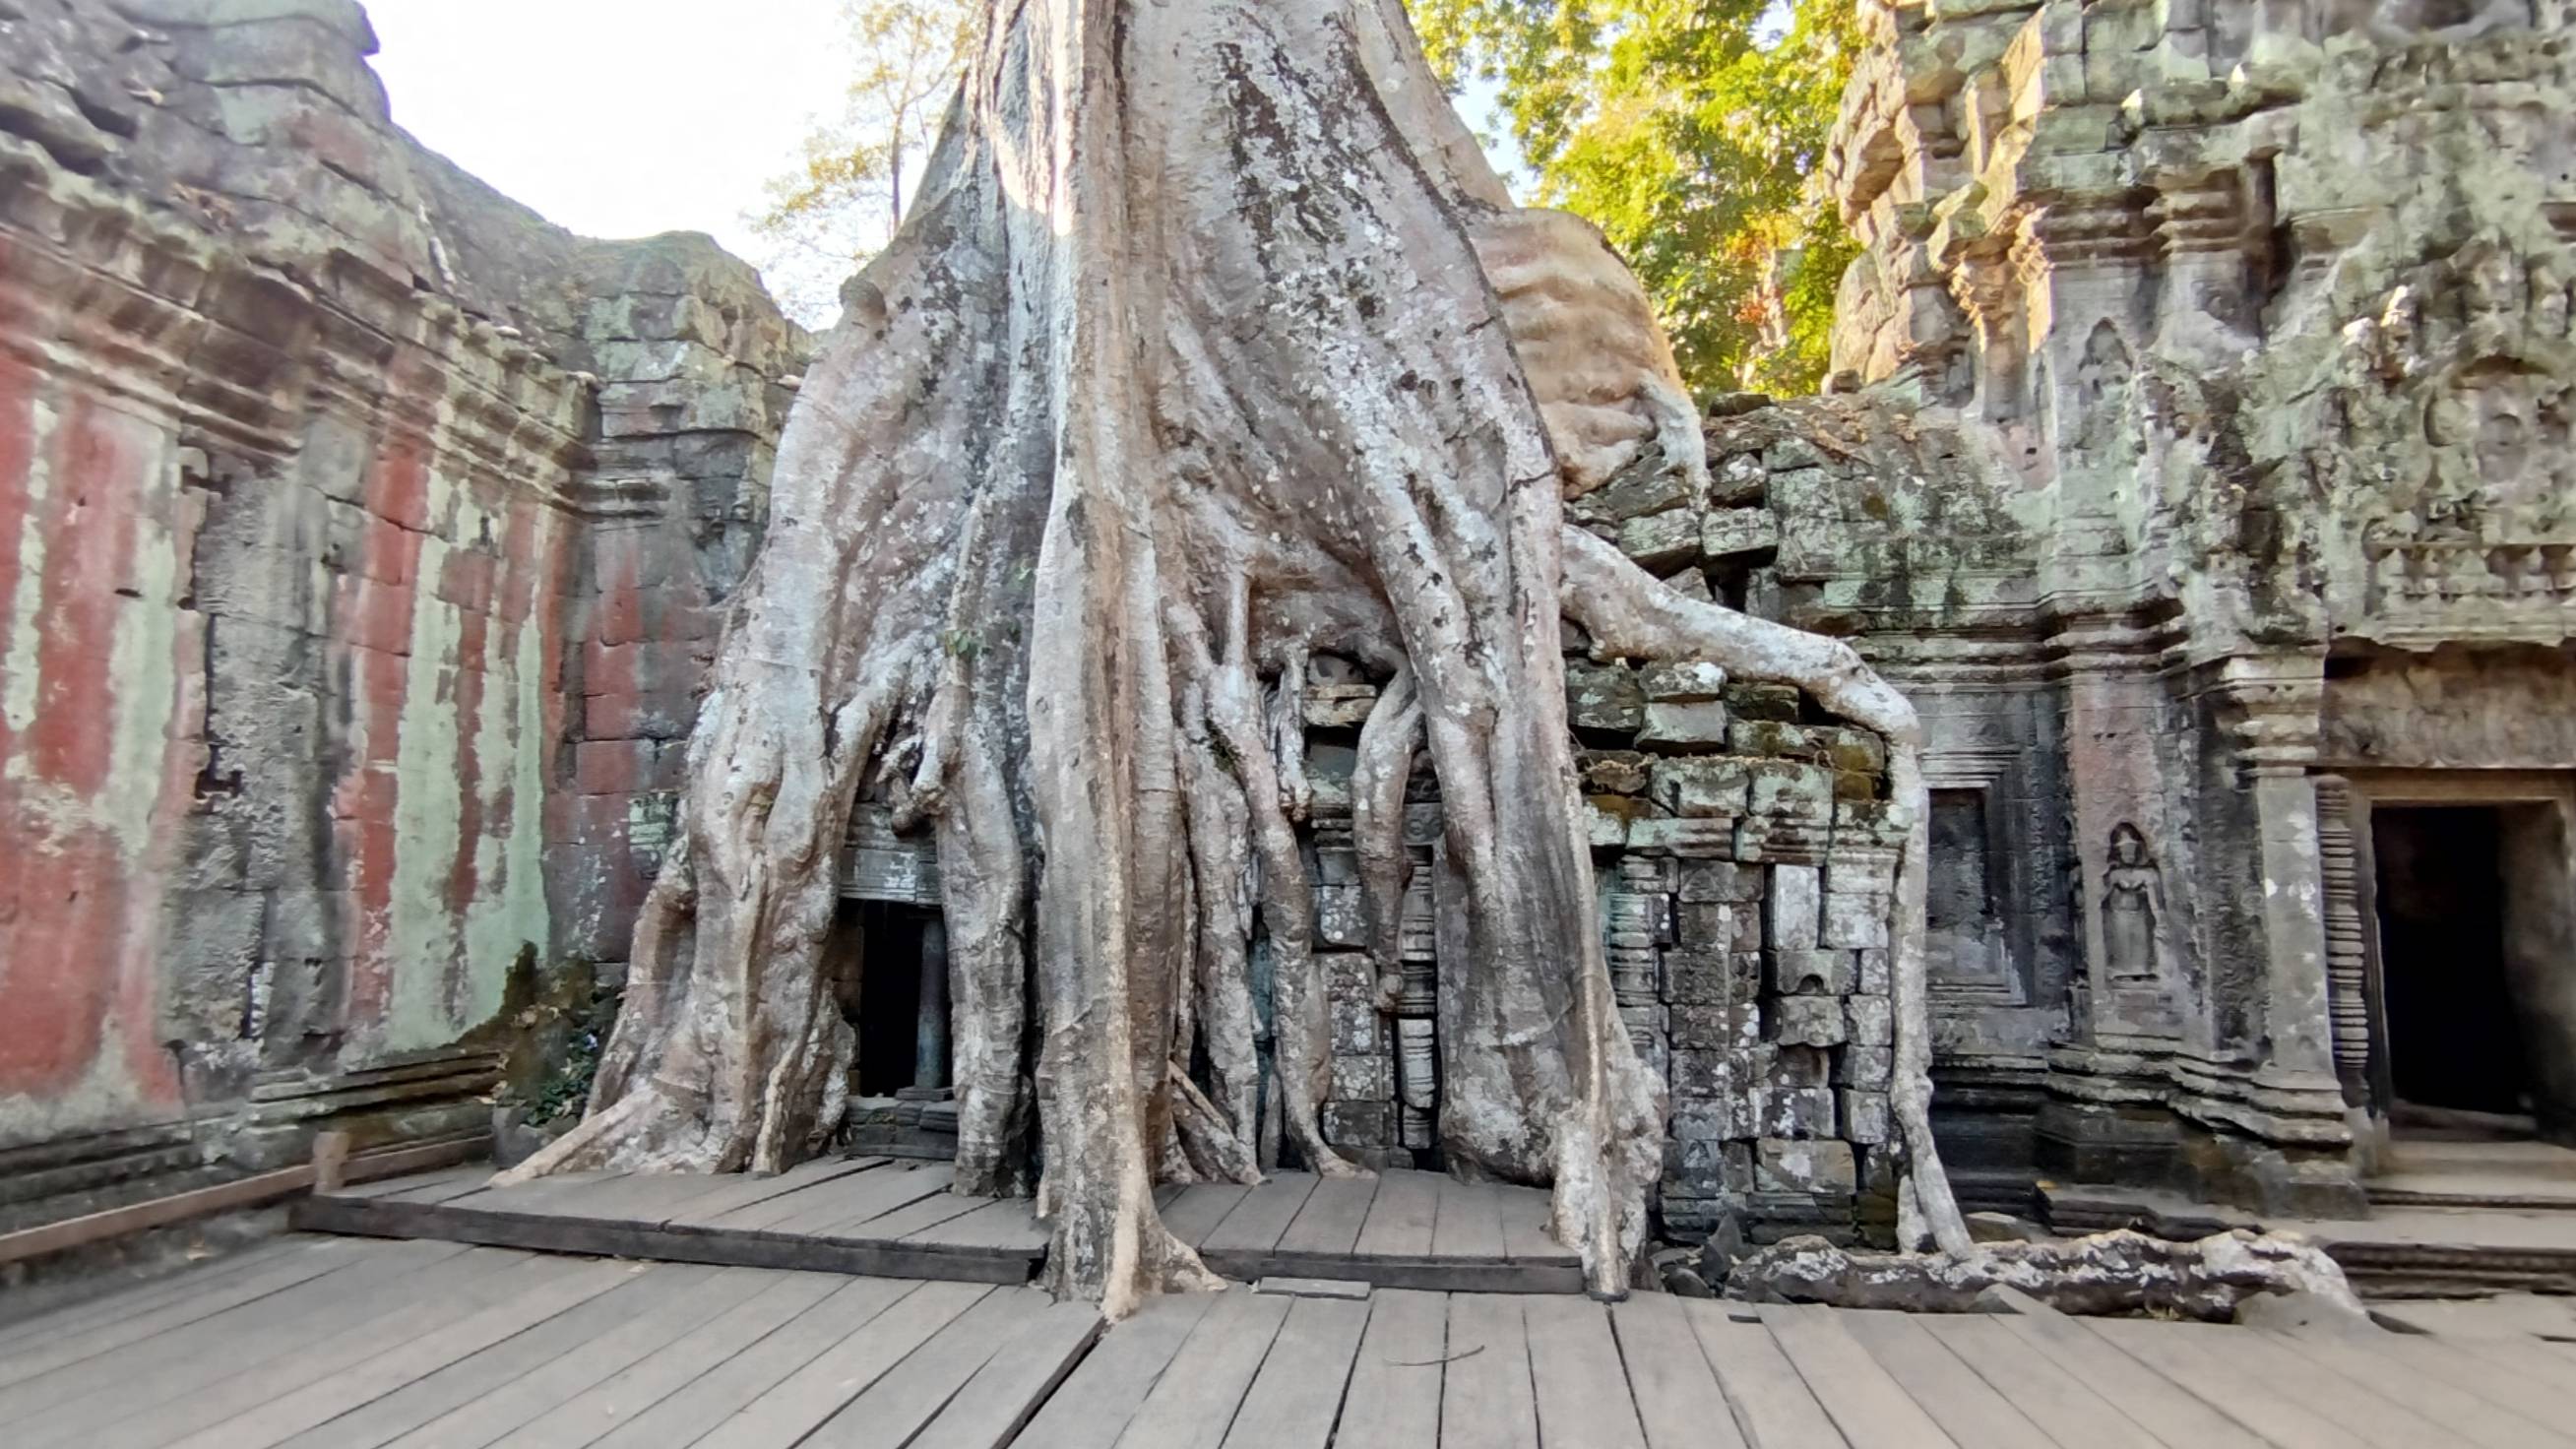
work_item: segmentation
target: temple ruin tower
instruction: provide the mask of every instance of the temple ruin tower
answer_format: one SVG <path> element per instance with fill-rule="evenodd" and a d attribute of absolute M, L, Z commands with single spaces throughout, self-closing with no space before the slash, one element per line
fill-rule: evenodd
<path fill-rule="evenodd" d="M 2575 676 L 2567 652 L 2576 612 L 2576 354 L 2569 335 L 2576 205 L 2575 53 L 2562 0 L 2114 0 L 1865 4 L 1867 43 L 1821 178 L 1864 247 L 1841 284 L 1829 395 L 1786 405 L 1726 399 L 1712 436 L 1722 532 L 1743 548 L 1718 582 L 1760 613 L 1852 638 L 1923 710 L 1936 844 L 1930 905 L 1940 1127 L 1965 1199 L 2019 1207 L 2035 1180 L 2177 1189 L 2270 1211 L 2349 1216 L 2386 1134 L 2428 1120 L 2576 1136 Z"/>

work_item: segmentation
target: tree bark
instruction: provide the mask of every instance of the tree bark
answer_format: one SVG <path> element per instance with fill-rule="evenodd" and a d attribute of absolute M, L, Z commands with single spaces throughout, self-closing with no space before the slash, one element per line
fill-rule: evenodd
<path fill-rule="evenodd" d="M 861 276 L 781 441 L 770 538 L 731 619 L 693 746 L 682 843 L 640 923 L 631 988 L 583 1125 L 521 1173 L 582 1166 L 782 1169 L 831 1129 L 853 1044 L 820 971 L 839 843 L 863 787 L 935 827 L 956 983 L 961 1192 L 1025 1191 L 1035 1115 L 1050 1285 L 1124 1314 L 1150 1293 L 1214 1281 L 1154 1211 L 1157 1177 L 1254 1178 L 1263 1098 L 1246 949 L 1258 927 L 1273 966 L 1271 1088 L 1286 1138 L 1313 1169 L 1352 1173 L 1318 1130 L 1329 1032 L 1295 825 L 1306 807 L 1299 702 L 1311 652 L 1347 656 L 1391 681 L 1365 737 L 1360 834 L 1372 941 L 1391 970 L 1404 776 L 1418 738 L 1438 779 L 1461 953 L 1445 981 L 1443 1146 L 1456 1171 L 1554 1187 L 1553 1231 L 1581 1251 L 1595 1292 L 1623 1293 L 1661 1162 L 1662 1104 L 1612 1005 L 1567 722 L 1558 629 L 1568 555 L 1616 582 L 1647 652 L 1684 649 L 1898 719 L 1903 704 L 1850 660 L 1635 598 L 1676 597 L 1561 524 L 1561 498 L 1649 449 L 1699 471 L 1695 422 L 1635 283 L 1579 221 L 1514 210 L 1431 79 L 1396 0 L 994 0 L 987 33 L 901 234 Z"/>

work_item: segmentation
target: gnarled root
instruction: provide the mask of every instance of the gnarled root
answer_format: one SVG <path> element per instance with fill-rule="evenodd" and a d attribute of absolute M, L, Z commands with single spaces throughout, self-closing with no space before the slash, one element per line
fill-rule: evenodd
<path fill-rule="evenodd" d="M 1817 1237 L 1799 1236 L 1756 1251 L 1735 1264 L 1725 1284 L 1731 1297 L 1821 1303 L 1844 1308 L 1956 1313 L 1982 1311 L 1980 1296 L 1995 1287 L 2016 1289 L 2066 1314 L 2170 1313 L 2227 1322 L 2243 1300 L 2264 1293 L 2308 1293 L 2346 1310 L 2356 1321 L 2367 1322 L 2339 1264 L 2311 1243 L 2294 1235 L 2231 1231 L 2192 1242 L 2177 1242 L 2123 1230 L 2060 1241 L 1976 1244 L 1963 1254 L 1856 1254 Z"/>
<path fill-rule="evenodd" d="M 1923 934 L 1929 809 L 1921 765 L 1921 726 L 1913 707 L 1843 643 L 1688 598 L 1665 587 L 1599 538 L 1570 526 L 1565 531 L 1565 612 L 1588 630 L 1600 648 L 1639 659 L 1712 661 L 1741 679 L 1797 685 L 1833 713 L 1882 735 L 1888 744 L 1891 796 L 1909 828 L 1895 883 L 1891 945 L 1896 1058 L 1890 1098 L 1908 1156 L 1907 1191 L 1932 1239 L 1945 1254 L 1962 1255 L 1974 1246 L 1943 1171 L 1929 1123 L 1930 1079 L 1929 1009 Z"/>

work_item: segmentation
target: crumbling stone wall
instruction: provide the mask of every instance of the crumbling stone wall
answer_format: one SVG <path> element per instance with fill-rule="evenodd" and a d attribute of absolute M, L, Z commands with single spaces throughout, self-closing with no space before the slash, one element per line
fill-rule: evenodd
<path fill-rule="evenodd" d="M 2550 725 L 2569 640 L 2570 305 L 2576 199 L 2563 114 L 2576 79 L 2561 0 L 2432 6 L 2075 0 L 1961 6 L 1873 1 L 1860 7 L 1867 41 L 1822 178 L 1864 246 L 1840 292 L 1830 396 L 1774 406 L 1724 399 L 1712 447 L 1742 519 L 1728 533 L 1777 545 L 1745 556 L 1740 589 L 1752 609 L 1849 637 L 1923 709 L 1934 798 L 1936 1113 L 1964 1197 L 2019 1208 L 2037 1179 L 2182 1187 L 2274 1210 L 2359 1211 L 2353 1173 L 2386 1105 L 2370 1088 L 2369 802 L 2376 788 L 2430 789 L 2422 772 L 2576 767 Z"/>
<path fill-rule="evenodd" d="M 514 960 L 623 956 L 721 604 L 761 530 L 770 453 L 807 344 L 743 266 L 696 236 L 607 244 L 572 237 L 462 175 L 391 125 L 363 12 L 347 0 L 0 0 L 0 842 L 0 1209 L 144 1175 L 284 1157 L 322 1120 L 378 1137 L 445 1130 L 479 1115 L 494 1057 L 453 1044 L 494 1010 Z"/>

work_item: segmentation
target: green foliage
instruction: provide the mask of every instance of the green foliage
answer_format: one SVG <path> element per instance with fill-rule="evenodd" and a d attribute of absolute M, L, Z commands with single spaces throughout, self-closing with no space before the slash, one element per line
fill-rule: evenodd
<path fill-rule="evenodd" d="M 840 283 L 893 235 L 961 73 L 982 12 L 977 0 L 841 0 L 853 70 L 839 114 L 820 120 L 803 141 L 800 161 L 764 184 L 769 203 L 749 220 L 775 251 L 763 267 L 784 306 L 809 324 L 826 322 Z"/>
<path fill-rule="evenodd" d="M 1805 184 L 1821 156 L 1857 46 L 1856 9 L 1848 0 L 1411 0 L 1412 14 L 1435 67 L 1455 89 L 1476 78 L 1495 84 L 1514 139 L 1537 181 L 1533 202 L 1576 211 L 1600 225 L 1646 286 L 1671 337 L 1683 372 L 1696 388 L 1758 387 L 1777 392 L 1812 391 L 1824 373 L 1833 298 L 1855 246 L 1830 207 Z"/>

